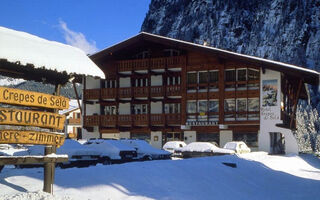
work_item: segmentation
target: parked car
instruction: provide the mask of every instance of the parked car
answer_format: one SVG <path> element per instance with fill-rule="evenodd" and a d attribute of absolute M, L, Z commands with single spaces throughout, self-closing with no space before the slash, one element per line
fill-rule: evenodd
<path fill-rule="evenodd" d="M 230 155 L 235 153 L 235 151 L 227 149 L 220 148 L 213 144 L 208 142 L 192 142 L 181 149 L 182 154 L 183 158 L 200 157 L 208 156 L 223 155 Z"/>
<path fill-rule="evenodd" d="M 173 157 L 174 156 L 181 156 L 181 150 L 185 145 L 186 147 L 186 143 L 182 141 L 169 141 L 164 144 L 163 149 L 171 153 Z"/>
<path fill-rule="evenodd" d="M 98 162 L 100 158 L 100 152 L 93 149 L 87 147 L 81 144 L 74 140 L 70 139 L 66 139 L 63 145 L 59 148 L 57 148 L 56 154 L 64 154 L 68 155 L 68 161 L 63 163 L 58 163 L 56 164 L 62 168 L 73 167 L 86 167 L 90 165 L 96 165 Z M 25 151 L 22 151 L 14 153 L 14 156 L 37 155 L 44 155 L 44 150 L 45 146 L 41 145 L 29 145 Z M 38 166 L 39 167 L 43 165 L 44 164 L 35 164 L 31 165 L 19 165 L 19 167 L 34 167 Z"/>
<path fill-rule="evenodd" d="M 223 148 L 226 149 L 232 150 L 236 152 L 237 153 L 241 154 L 242 153 L 250 153 L 251 151 L 251 149 L 242 141 L 232 141 L 234 142 L 229 142 L 225 144 Z"/>
<path fill-rule="evenodd" d="M 157 149 L 153 147 L 148 143 L 144 140 L 126 139 L 121 139 L 120 141 L 127 145 L 128 145 L 136 149 L 137 153 L 137 159 L 140 160 L 153 160 L 166 159 L 170 159 L 171 157 L 171 153 L 167 151 L 163 150 Z"/>
<path fill-rule="evenodd" d="M 99 162 L 104 164 L 106 165 L 114 163 L 121 163 L 131 161 L 137 158 L 137 150 L 132 147 L 125 144 L 118 140 L 97 139 L 91 139 L 84 143 L 84 145 L 89 147 L 95 150 L 100 152 L 100 157 Z"/>

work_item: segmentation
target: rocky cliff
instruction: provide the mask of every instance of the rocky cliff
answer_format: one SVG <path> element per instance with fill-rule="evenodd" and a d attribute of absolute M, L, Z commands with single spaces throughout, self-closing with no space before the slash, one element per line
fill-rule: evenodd
<path fill-rule="evenodd" d="M 306 67 L 320 71 L 320 0 L 271 0 L 269 1 L 259 0 L 167 0 L 152 0 L 147 14 L 142 26 L 141 31 L 148 32 L 201 44 L 205 41 L 215 47 L 241 53 L 297 65 Z M 318 116 L 315 107 L 320 111 L 320 98 L 316 93 L 319 87 L 314 87 L 310 89 L 312 97 L 312 105 L 308 105 L 300 106 L 299 115 L 299 124 L 311 123 L 309 117 L 307 122 L 302 121 L 310 112 L 314 112 L 314 116 Z M 309 143 L 312 137 L 320 137 L 320 127 L 314 126 L 313 132 L 300 129 L 297 134 L 298 138 Z M 319 140 L 310 146 L 315 150 L 319 142 Z M 313 119 L 315 124 L 319 124 L 319 119 Z M 302 108 L 308 107 L 308 112 Z"/>

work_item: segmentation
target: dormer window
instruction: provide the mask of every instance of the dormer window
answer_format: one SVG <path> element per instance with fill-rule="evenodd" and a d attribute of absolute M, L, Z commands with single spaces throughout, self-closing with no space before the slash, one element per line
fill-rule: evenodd
<path fill-rule="evenodd" d="M 179 50 L 171 49 L 165 49 L 164 51 L 163 49 L 164 55 L 165 57 L 180 56 L 180 51 Z"/>

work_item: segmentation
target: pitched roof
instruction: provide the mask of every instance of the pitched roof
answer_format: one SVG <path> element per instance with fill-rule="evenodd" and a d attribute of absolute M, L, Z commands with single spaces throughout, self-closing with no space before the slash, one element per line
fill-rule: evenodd
<path fill-rule="evenodd" d="M 94 54 L 90 55 L 90 57 L 95 63 L 106 56 L 110 56 L 115 52 L 122 50 L 131 45 L 141 42 L 146 41 L 165 45 L 170 46 L 174 48 L 188 50 L 198 51 L 214 55 L 219 57 L 228 59 L 232 59 L 251 64 L 264 68 L 273 70 L 278 71 L 289 74 L 295 77 L 303 77 L 306 83 L 315 85 L 319 84 L 319 72 L 313 70 L 298 66 L 281 62 L 271 60 L 243 54 L 233 52 L 208 46 L 201 45 L 185 41 L 162 36 L 144 32 L 142 32 L 126 40 L 116 44 L 112 46 L 102 50 Z"/>

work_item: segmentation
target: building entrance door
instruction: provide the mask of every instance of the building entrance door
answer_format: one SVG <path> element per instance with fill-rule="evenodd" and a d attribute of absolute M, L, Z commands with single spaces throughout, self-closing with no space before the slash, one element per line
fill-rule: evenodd
<path fill-rule="evenodd" d="M 274 132 L 270 132 L 270 153 L 273 154 L 285 154 L 285 138 L 283 134 L 282 133 Z"/>

